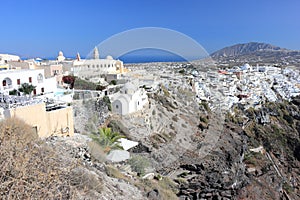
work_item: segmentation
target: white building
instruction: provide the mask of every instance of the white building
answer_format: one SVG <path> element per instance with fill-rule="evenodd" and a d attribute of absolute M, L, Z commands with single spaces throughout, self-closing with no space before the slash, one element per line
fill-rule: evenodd
<path fill-rule="evenodd" d="M 5 64 L 9 62 L 10 61 L 19 61 L 20 59 L 20 57 L 16 55 L 6 54 L 0 54 L 0 65 L 3 64 Z"/>
<path fill-rule="evenodd" d="M 57 59 L 58 62 L 62 62 L 66 59 L 65 58 L 62 51 L 59 51 L 59 53 Z"/>
<path fill-rule="evenodd" d="M 143 88 L 139 88 L 138 80 L 134 82 L 127 82 L 124 86 L 120 91 L 120 92 L 114 94 L 111 99 L 112 101 L 112 110 L 113 112 L 118 114 L 123 115 L 129 114 L 140 110 L 147 104 L 148 104 L 148 97 L 145 90 Z"/>
<path fill-rule="evenodd" d="M 36 87 L 34 91 L 33 90 L 33 95 L 39 95 L 48 93 L 52 93 L 56 91 L 56 81 L 55 77 L 47 79 L 45 79 L 44 73 L 44 69 L 34 70 L 29 69 L 25 70 L 10 70 L 0 71 L 0 82 L 1 80 L 0 90 L 2 93 L 7 94 L 11 91 L 15 89 L 18 90 L 24 82 L 25 83 L 31 84 Z"/>
<path fill-rule="evenodd" d="M 125 69 L 124 69 L 122 61 L 113 59 L 112 56 L 108 56 L 104 59 L 100 59 L 98 49 L 95 47 L 92 59 L 84 59 L 86 60 L 81 59 L 77 59 L 73 61 L 73 65 L 70 70 L 70 74 L 71 73 L 75 76 L 77 76 L 83 78 L 90 78 L 98 76 L 102 74 L 108 74 L 123 73 Z"/>

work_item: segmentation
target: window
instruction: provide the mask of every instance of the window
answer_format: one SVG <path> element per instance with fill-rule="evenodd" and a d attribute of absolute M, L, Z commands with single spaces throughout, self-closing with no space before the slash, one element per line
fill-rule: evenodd
<path fill-rule="evenodd" d="M 5 86 L 6 86 L 6 80 L 3 80 L 2 85 Z"/>
<path fill-rule="evenodd" d="M 17 79 L 17 85 L 20 85 L 20 79 Z"/>
<path fill-rule="evenodd" d="M 116 109 L 120 108 L 118 107 L 120 106 L 116 105 Z"/>
<path fill-rule="evenodd" d="M 44 88 L 41 88 L 41 92 L 44 93 Z"/>
<path fill-rule="evenodd" d="M 53 74 L 54 76 L 59 74 L 59 70 L 53 70 Z"/>
<path fill-rule="evenodd" d="M 38 133 L 38 127 L 36 126 L 34 126 L 32 127 L 33 133 L 37 135 Z"/>
<path fill-rule="evenodd" d="M 36 89 L 34 89 L 33 92 L 34 95 L 36 95 Z"/>
<path fill-rule="evenodd" d="M 43 81 L 43 75 L 42 74 L 38 74 L 37 79 L 38 83 L 42 83 Z"/>
<path fill-rule="evenodd" d="M 32 77 L 29 77 L 29 83 L 32 83 Z"/>
<path fill-rule="evenodd" d="M 99 68 L 99 65 L 97 65 L 97 68 Z"/>

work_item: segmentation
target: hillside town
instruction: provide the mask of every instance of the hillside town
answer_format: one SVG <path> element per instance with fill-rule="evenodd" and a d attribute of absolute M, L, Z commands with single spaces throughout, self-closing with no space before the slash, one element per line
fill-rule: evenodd
<path fill-rule="evenodd" d="M 219 109 L 223 111 L 229 111 L 235 105 L 240 104 L 246 109 L 252 107 L 257 108 L 266 102 L 275 102 L 283 99 L 289 101 L 300 94 L 300 82 L 299 71 L 293 67 L 253 66 L 246 64 L 229 68 L 222 68 L 216 69 L 194 66 L 188 63 L 151 63 L 136 65 L 130 65 L 126 68 L 121 60 L 115 60 L 110 56 L 100 60 L 98 50 L 95 46 L 92 58 L 88 59 L 81 59 L 78 52 L 75 59 L 66 59 L 60 50 L 56 60 L 49 60 L 35 59 L 21 60 L 19 56 L 6 54 L 0 54 L 1 100 L 1 118 L 3 119 L 14 116 L 21 118 L 33 126 L 41 137 L 47 137 L 53 135 L 74 135 L 72 105 L 73 97 L 82 98 L 102 98 L 109 95 L 112 106 L 112 112 L 121 116 L 130 114 L 141 110 L 149 104 L 147 93 L 149 94 L 162 90 L 162 87 L 170 91 L 185 90 L 194 92 L 194 100 L 199 102 L 206 101 L 212 110 Z M 63 77 L 73 76 L 90 81 L 101 86 L 101 90 L 78 90 L 65 82 Z M 54 115 L 50 117 L 38 117 L 31 119 L 27 116 L 33 111 L 45 116 Z M 26 87 L 33 86 L 32 90 L 26 91 Z M 63 119 L 59 115 L 68 117 Z M 44 119 L 37 122 L 36 119 Z M 39 108 L 42 112 L 37 112 Z M 56 121 L 60 121 L 59 126 Z M 55 127 L 50 126 L 55 123 Z"/>
<path fill-rule="evenodd" d="M 193 163 L 195 159 L 207 159 L 206 155 L 224 141 L 231 140 L 222 136 L 225 121 L 229 125 L 227 116 L 242 117 L 247 119 L 237 122 L 238 128 L 244 130 L 251 122 L 250 116 L 236 114 L 238 108 L 246 112 L 251 108 L 260 112 L 256 117 L 262 124 L 271 123 L 270 115 L 263 111 L 268 103 L 290 102 L 300 94 L 300 82 L 299 71 L 293 66 L 282 67 L 267 65 L 251 65 L 247 63 L 241 66 L 227 67 L 218 67 L 209 60 L 186 62 L 125 64 L 121 61 L 108 56 L 101 58 L 98 50 L 95 46 L 91 58 L 82 59 L 78 53 L 75 59 L 67 59 L 61 50 L 55 60 L 31 59 L 21 60 L 19 56 L 6 54 L 0 54 L 0 76 L 1 80 L 0 109 L 0 120 L 19 118 L 29 125 L 35 133 L 48 144 L 55 148 L 70 152 L 73 157 L 80 160 L 87 166 L 96 168 L 100 166 L 111 166 L 115 167 L 127 176 L 133 177 L 137 176 L 127 162 L 143 154 L 143 159 L 151 160 L 151 167 L 147 168 L 143 174 L 142 179 L 153 179 L 158 171 L 164 176 L 176 180 L 178 176 L 186 170 L 190 170 L 189 164 L 183 165 L 179 163 Z M 88 145 L 94 132 L 100 130 L 109 132 L 117 127 L 118 132 L 125 134 L 115 144 L 120 144 L 121 150 L 113 150 L 105 152 L 105 158 L 107 165 L 94 159 L 95 154 L 93 148 Z M 256 173 L 258 168 L 242 163 L 244 153 L 237 150 L 235 159 L 240 160 L 236 165 L 238 175 L 241 166 L 246 167 L 247 173 Z M 238 185 L 223 189 L 227 193 L 217 194 L 229 197 Z M 211 194 L 204 189 L 198 195 L 206 196 Z M 188 194 L 195 191 L 188 191 L 184 187 L 180 189 Z M 253 146 L 253 149 L 259 148 L 265 151 L 263 146 Z M 183 156 L 192 152 L 198 156 Z M 127 187 L 134 191 L 131 185 L 127 183 Z M 275 163 L 274 158 L 269 157 L 270 161 Z M 238 149 L 244 146 L 246 144 L 239 144 Z M 200 131 L 202 136 L 197 136 Z M 241 180 L 245 179 L 244 175 Z"/>

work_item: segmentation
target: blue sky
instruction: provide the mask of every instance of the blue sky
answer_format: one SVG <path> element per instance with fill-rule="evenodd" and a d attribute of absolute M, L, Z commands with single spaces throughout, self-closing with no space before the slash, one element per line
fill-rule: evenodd
<path fill-rule="evenodd" d="M 10 0 L 1 2 L 0 18 L 2 19 L 0 35 L 0 53 L 14 53 L 26 57 L 55 57 L 60 49 L 65 55 L 74 57 L 78 51 L 82 56 L 86 55 L 99 43 L 113 35 L 130 29 L 144 27 L 160 27 L 175 30 L 187 35 L 197 41 L 210 53 L 226 46 L 253 41 L 269 43 L 291 49 L 300 50 L 300 0 L 252 0 L 244 1 L 230 0 L 226 1 L 218 0 L 162 0 L 150 0 L 146 1 L 140 0 L 115 0 L 110 1 L 90 0 L 46 0 Z"/>

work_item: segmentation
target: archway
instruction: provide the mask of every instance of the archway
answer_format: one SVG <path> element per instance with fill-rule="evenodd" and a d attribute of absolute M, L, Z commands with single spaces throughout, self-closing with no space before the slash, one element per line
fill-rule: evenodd
<path fill-rule="evenodd" d="M 12 87 L 12 80 L 10 78 L 6 77 L 4 80 L 3 78 L 2 85 L 4 89 L 8 89 Z"/>

